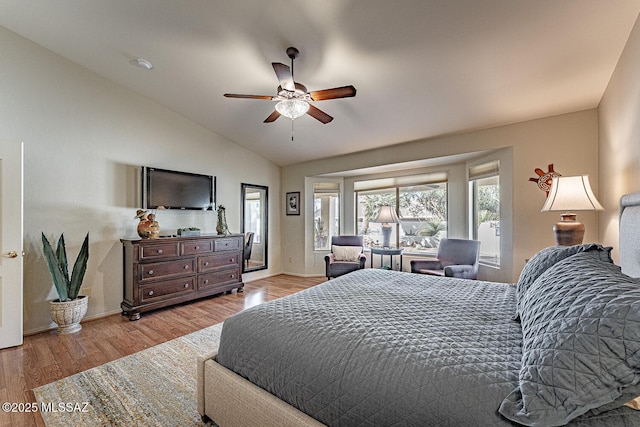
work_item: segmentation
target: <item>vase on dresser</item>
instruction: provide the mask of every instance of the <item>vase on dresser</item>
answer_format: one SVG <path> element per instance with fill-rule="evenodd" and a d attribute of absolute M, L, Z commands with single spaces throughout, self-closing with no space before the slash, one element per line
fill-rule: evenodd
<path fill-rule="evenodd" d="M 160 231 L 160 227 L 155 215 L 144 210 L 140 209 L 136 212 L 136 218 L 140 220 L 137 226 L 137 231 L 138 235 L 142 238 L 150 238 L 154 239 L 159 237 Z"/>
<path fill-rule="evenodd" d="M 220 205 L 217 210 L 218 214 L 218 220 L 217 224 L 216 229 L 218 235 L 226 235 L 230 234 L 226 218 L 226 210 L 224 206 Z"/>

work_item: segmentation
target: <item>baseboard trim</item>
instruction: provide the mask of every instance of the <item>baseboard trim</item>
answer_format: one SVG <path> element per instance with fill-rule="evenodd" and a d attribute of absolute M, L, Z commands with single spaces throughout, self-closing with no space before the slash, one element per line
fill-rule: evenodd
<path fill-rule="evenodd" d="M 312 274 L 305 274 L 286 272 L 282 272 L 281 274 L 285 275 L 289 275 L 291 276 L 307 278 L 316 277 L 325 277 L 324 274 L 310 273 Z"/>
<path fill-rule="evenodd" d="M 272 273 L 267 275 L 254 278 L 250 278 L 249 280 L 245 280 L 246 274 L 250 274 L 248 273 L 243 273 L 243 283 L 247 284 L 252 282 L 261 280 L 267 278 L 274 277 L 280 275 L 284 274 L 282 273 Z"/>

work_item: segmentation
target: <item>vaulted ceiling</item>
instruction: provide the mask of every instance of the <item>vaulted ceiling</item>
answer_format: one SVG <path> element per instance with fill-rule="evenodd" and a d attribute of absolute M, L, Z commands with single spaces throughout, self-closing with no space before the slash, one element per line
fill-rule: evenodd
<path fill-rule="evenodd" d="M 165 106 L 280 165 L 285 165 L 451 133 L 468 131 L 597 107 L 640 10 L 640 0 L 320 0 L 107 0 L 1 0 L 0 24 L 60 55 Z M 293 121 L 295 141 L 291 142 L 292 121 L 283 117 L 270 124 L 262 122 L 275 109 L 272 101 L 223 98 L 224 92 L 275 95 L 278 83 L 271 62 L 291 63 L 285 52 L 290 45 L 301 50 L 295 65 L 295 79 L 312 91 L 351 84 L 357 88 L 357 97 L 315 102 L 316 106 L 335 118 L 326 125 L 307 115 Z M 135 58 L 144 58 L 154 65 L 150 71 L 130 65 Z"/>

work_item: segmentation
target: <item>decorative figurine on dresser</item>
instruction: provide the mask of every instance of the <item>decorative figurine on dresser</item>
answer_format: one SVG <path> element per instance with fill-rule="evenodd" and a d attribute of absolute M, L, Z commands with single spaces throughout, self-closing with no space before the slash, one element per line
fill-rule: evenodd
<path fill-rule="evenodd" d="M 204 297 L 237 290 L 242 291 L 244 284 L 241 276 L 243 241 L 244 236 L 241 234 L 207 235 L 183 237 L 161 237 L 156 239 L 122 240 L 123 250 L 124 299 L 121 304 L 122 312 L 132 320 L 140 319 L 140 313 Z"/>
<path fill-rule="evenodd" d="M 159 237 L 160 231 L 160 227 L 158 222 L 155 218 L 155 215 L 145 210 L 139 209 L 138 208 L 135 218 L 139 219 L 140 221 L 137 226 L 137 231 L 138 235 L 142 238 L 150 238 L 155 239 Z"/>

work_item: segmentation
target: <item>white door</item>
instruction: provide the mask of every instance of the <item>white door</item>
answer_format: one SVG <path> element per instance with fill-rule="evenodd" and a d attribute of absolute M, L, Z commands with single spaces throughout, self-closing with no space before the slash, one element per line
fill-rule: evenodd
<path fill-rule="evenodd" d="M 22 345 L 23 333 L 23 212 L 23 144 L 18 142 L 12 142 L 2 141 L 0 145 L 0 288 L 0 348 Z"/>

